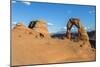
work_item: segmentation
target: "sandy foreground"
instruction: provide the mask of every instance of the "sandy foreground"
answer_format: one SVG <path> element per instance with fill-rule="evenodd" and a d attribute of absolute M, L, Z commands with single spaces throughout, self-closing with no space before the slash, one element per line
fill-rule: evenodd
<path fill-rule="evenodd" d="M 96 59 L 96 50 L 92 48 L 88 48 L 82 47 L 79 46 L 83 43 L 81 42 L 74 42 L 67 39 L 49 38 L 41 38 L 36 36 L 37 33 L 36 33 L 30 29 L 27 28 L 23 26 L 19 27 L 17 27 L 12 30 L 12 43 L 11 48 L 12 46 L 11 58 L 12 66 L 18 65 L 22 65 L 37 64 L 41 64 L 56 63 L 70 62 L 85 61 L 95 61 Z M 89 44 L 88 42 L 87 44 Z"/>

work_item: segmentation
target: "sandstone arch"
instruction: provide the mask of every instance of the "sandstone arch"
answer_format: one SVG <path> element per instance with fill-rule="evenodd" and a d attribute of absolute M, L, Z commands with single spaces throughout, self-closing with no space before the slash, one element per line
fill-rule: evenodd
<path fill-rule="evenodd" d="M 77 27 L 78 31 L 78 40 L 89 41 L 89 38 L 87 32 L 84 28 L 80 21 L 80 19 L 76 18 L 73 18 L 69 19 L 69 20 L 67 24 L 67 30 L 66 35 L 68 39 L 71 39 L 71 35 L 72 37 L 71 33 L 71 29 L 73 26 L 74 25 Z"/>

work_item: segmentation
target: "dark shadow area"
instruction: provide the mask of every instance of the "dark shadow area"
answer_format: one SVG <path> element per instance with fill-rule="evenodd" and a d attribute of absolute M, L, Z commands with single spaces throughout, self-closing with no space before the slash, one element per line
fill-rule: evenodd
<path fill-rule="evenodd" d="M 39 33 L 40 37 L 43 38 L 44 38 L 44 35 L 41 33 Z"/>
<path fill-rule="evenodd" d="M 91 46 L 92 48 L 96 48 L 96 31 L 94 30 L 89 32 L 88 31 L 89 40 L 91 44 Z"/>
<path fill-rule="evenodd" d="M 34 29 L 36 22 L 37 24 L 37 20 L 35 21 L 31 21 L 29 24 L 28 28 L 32 29 L 33 27 Z"/>

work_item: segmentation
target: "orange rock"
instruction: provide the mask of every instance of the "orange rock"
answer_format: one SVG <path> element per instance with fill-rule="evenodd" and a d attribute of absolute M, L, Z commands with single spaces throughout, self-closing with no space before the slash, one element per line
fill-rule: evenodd
<path fill-rule="evenodd" d="M 31 21 L 28 27 L 31 29 L 32 29 L 39 33 L 41 37 L 50 37 L 49 32 L 48 34 L 47 23 L 46 25 L 45 21 L 41 20 L 37 20 L 35 21 Z"/>

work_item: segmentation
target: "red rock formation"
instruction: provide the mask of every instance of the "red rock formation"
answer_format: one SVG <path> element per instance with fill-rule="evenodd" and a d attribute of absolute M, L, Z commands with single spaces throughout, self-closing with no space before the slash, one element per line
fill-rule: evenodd
<path fill-rule="evenodd" d="M 76 18 L 72 18 L 70 19 L 69 20 L 67 24 L 67 33 L 66 34 L 68 39 L 71 39 L 71 29 L 74 24 L 77 28 L 78 30 L 78 40 L 82 40 L 84 45 L 85 43 L 89 42 L 89 38 L 87 32 L 84 28 L 80 21 L 80 19 Z"/>
<path fill-rule="evenodd" d="M 41 37 L 49 37 L 49 35 L 46 23 L 44 22 L 46 21 L 41 20 L 37 20 L 35 21 L 31 21 L 28 27 L 31 29 L 32 29 L 39 33 Z"/>

